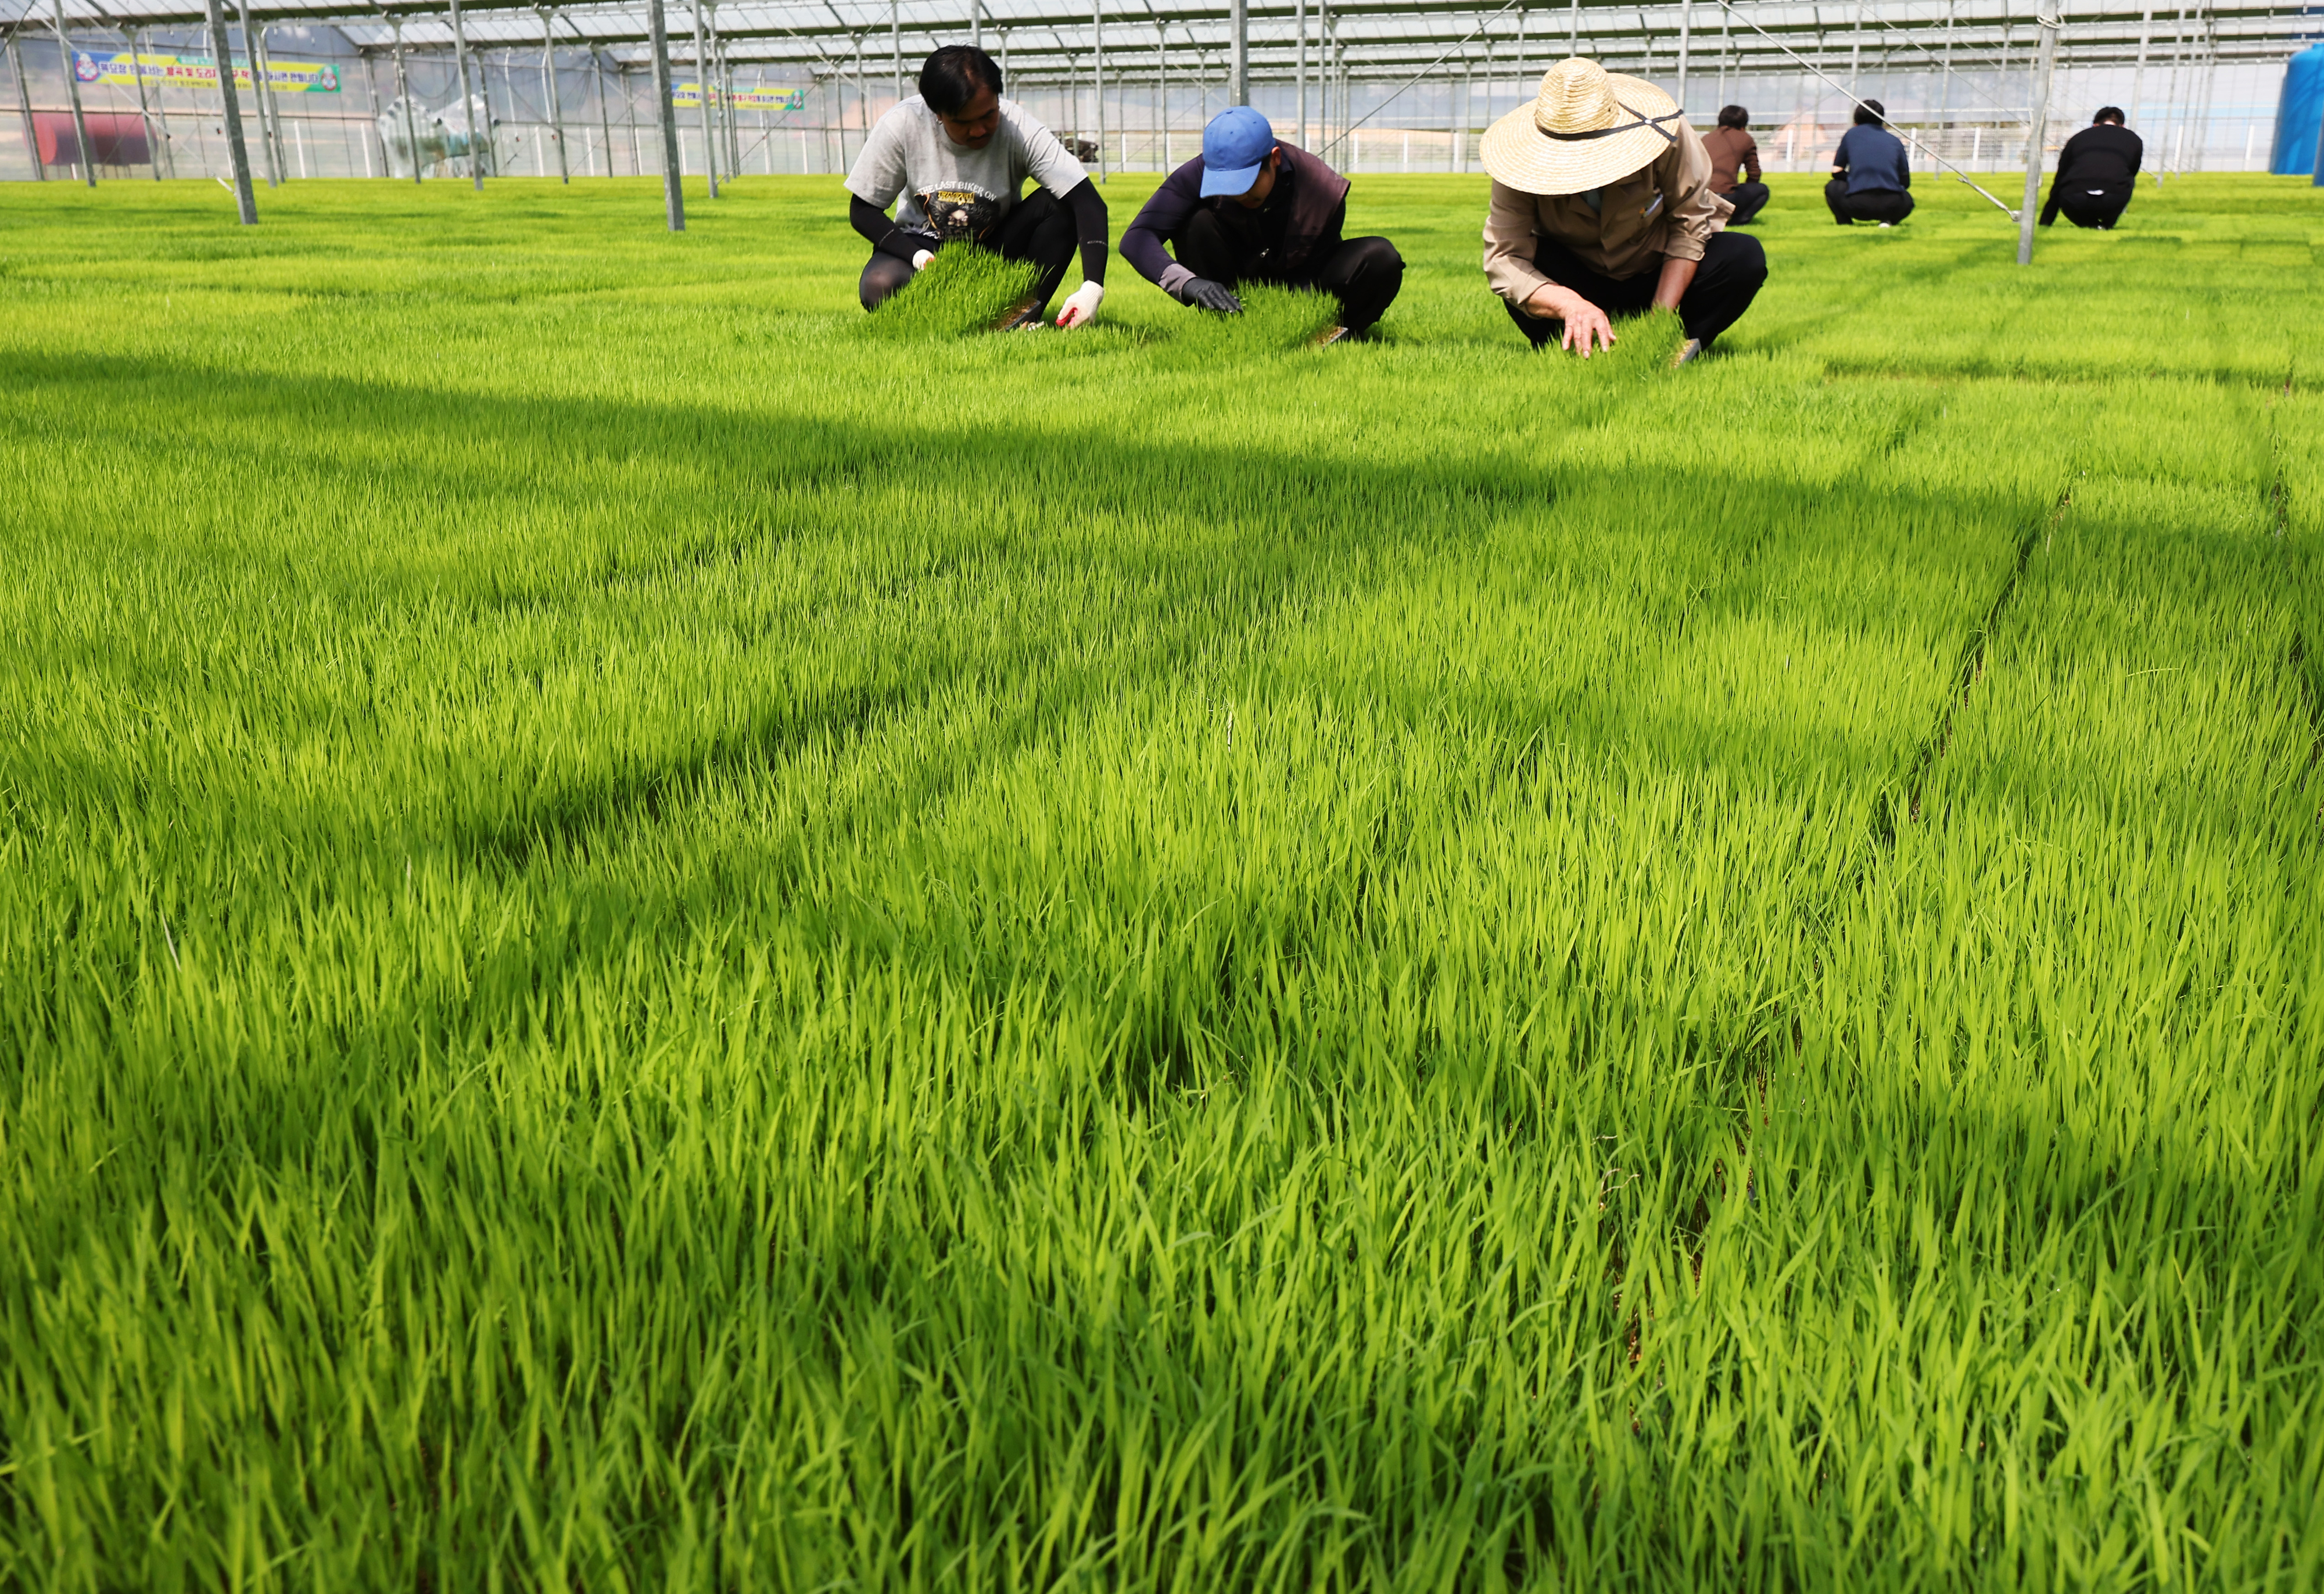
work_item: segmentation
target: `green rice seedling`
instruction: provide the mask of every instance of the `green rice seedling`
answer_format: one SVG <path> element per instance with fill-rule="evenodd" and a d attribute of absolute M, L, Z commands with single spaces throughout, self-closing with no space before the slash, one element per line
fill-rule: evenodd
<path fill-rule="evenodd" d="M 993 251 L 957 242 L 938 251 L 929 263 L 873 312 L 869 324 L 882 336 L 916 339 L 952 338 L 992 329 L 1010 319 L 1033 291 L 1040 272 L 1035 263 L 1009 260 Z"/>
<path fill-rule="evenodd" d="M 1544 361 L 1578 365 L 1597 380 L 1627 380 L 1669 370 L 1685 337 L 1682 318 L 1674 310 L 1656 309 L 1613 321 L 1616 341 L 1612 349 L 1600 348 L 1584 360 L 1558 346 L 1546 347 L 1540 353 Z"/>
<path fill-rule="evenodd" d="M 1237 290 L 1244 308 L 1241 316 L 1226 318 L 1219 323 L 1247 346 L 1255 349 L 1289 349 L 1308 345 L 1338 322 L 1338 303 L 1331 295 L 1316 290 L 1250 283 Z"/>
<path fill-rule="evenodd" d="M 670 240 L 655 184 L 294 185 L 240 231 L 197 184 L 0 187 L 0 1588 L 309 1588 L 2310 1589 L 2321 1582 L 2324 934 L 2315 294 L 2284 263 L 2324 239 L 2303 183 L 2190 176 L 2139 198 L 2117 234 L 2045 238 L 2030 270 L 1978 198 L 1932 192 L 1905 236 L 1831 228 L 1812 179 L 1775 175 L 1768 288 L 1714 359 L 1655 380 L 1673 331 L 1632 320 L 1610 357 L 1534 356 L 1475 271 L 1483 180 L 1359 178 L 1351 217 L 1412 264 L 1388 338 L 1345 359 L 1196 317 L 1122 272 L 1093 330 L 1040 338 L 865 337 L 828 180 L 752 180 Z"/>

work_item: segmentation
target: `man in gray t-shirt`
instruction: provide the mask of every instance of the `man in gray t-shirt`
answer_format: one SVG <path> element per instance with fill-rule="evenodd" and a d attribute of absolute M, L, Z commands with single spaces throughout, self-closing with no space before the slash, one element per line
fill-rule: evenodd
<path fill-rule="evenodd" d="M 919 73 L 920 94 L 899 103 L 875 124 L 848 179 L 851 224 L 874 248 L 859 283 L 860 297 L 867 311 L 886 299 L 946 244 L 973 243 L 1043 268 L 1034 293 L 1018 310 L 1019 325 L 1038 321 L 1078 246 L 1085 280 L 1061 309 L 1056 325 L 1067 328 L 1089 322 L 1101 302 L 1109 238 L 1106 207 L 1078 161 L 1020 106 L 1001 97 L 1000 68 L 982 50 L 954 45 L 932 53 Z M 1041 186 L 1020 199 L 1019 189 L 1028 176 Z"/>

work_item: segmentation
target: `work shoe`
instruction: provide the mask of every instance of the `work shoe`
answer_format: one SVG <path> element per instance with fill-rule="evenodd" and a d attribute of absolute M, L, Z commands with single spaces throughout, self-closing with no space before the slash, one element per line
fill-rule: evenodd
<path fill-rule="evenodd" d="M 1312 346 L 1321 348 L 1355 336 L 1344 325 L 1334 325 L 1321 331 L 1312 339 Z"/>
<path fill-rule="evenodd" d="M 1706 352 L 1702 339 L 1690 337 L 1683 342 L 1671 362 L 1672 368 L 1676 369 L 1702 356 Z"/>

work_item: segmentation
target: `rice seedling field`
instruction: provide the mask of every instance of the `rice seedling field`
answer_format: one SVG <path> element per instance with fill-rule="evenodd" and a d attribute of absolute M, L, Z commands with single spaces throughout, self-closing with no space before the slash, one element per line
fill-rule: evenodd
<path fill-rule="evenodd" d="M 1302 347 L 1287 301 L 1245 327 L 1183 312 L 1116 262 L 1099 324 L 1076 333 L 881 336 L 853 300 L 862 253 L 830 180 L 746 180 L 669 236 L 651 186 L 297 184 L 241 232 L 215 185 L 0 188 L 0 1586 L 34 1589 L 2272 1589 L 2324 1583 L 2324 198 L 2295 180 L 2191 178 L 2142 190 L 2118 234 L 2044 233 L 2031 270 L 1983 200 L 1934 182 L 1904 228 L 1834 228 L 1811 178 L 1775 179 L 1766 290 L 1713 358 L 1672 373 L 1643 324 L 1609 361 L 1530 355 L 1481 283 L 1482 180 L 1358 178 L 1350 230 L 1389 234 L 1409 271 L 1376 343 Z M 1112 182 L 1117 235 L 1152 180 Z"/>

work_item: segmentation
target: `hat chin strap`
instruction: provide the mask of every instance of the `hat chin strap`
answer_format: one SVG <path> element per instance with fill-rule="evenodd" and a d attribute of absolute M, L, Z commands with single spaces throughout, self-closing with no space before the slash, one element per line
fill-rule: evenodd
<path fill-rule="evenodd" d="M 1598 139 L 1649 126 L 1671 143 L 1677 143 L 1676 134 L 1662 124 L 1678 120 L 1683 113 L 1677 109 L 1662 116 L 1647 117 L 1618 100 L 1618 105 L 1638 120 L 1601 129 L 1566 133 L 1536 128 L 1545 137 L 1562 142 L 1578 142 Z"/>

